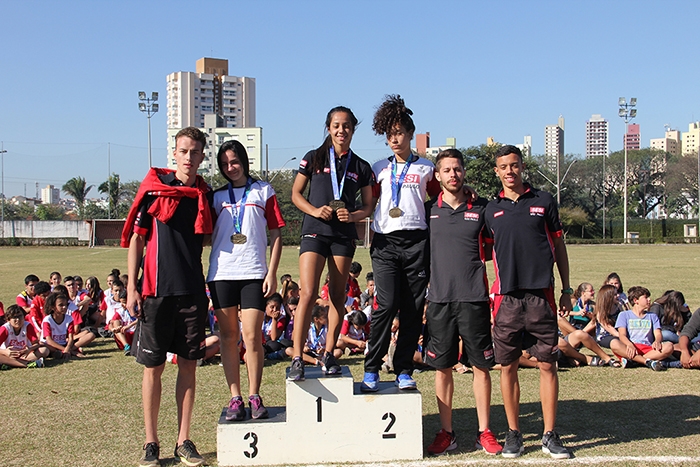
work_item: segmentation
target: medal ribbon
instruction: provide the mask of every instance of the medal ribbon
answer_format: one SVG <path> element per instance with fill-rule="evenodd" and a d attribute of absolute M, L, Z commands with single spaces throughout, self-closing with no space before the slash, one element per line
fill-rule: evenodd
<path fill-rule="evenodd" d="M 331 145 L 329 153 L 329 161 L 331 181 L 333 191 L 334 199 L 336 200 L 340 200 L 343 190 L 345 182 L 345 176 L 347 172 L 352 154 L 351 150 L 348 151 L 345 167 L 340 184 L 338 182 L 336 168 L 334 147 Z"/>
<path fill-rule="evenodd" d="M 400 190 L 403 184 L 406 174 L 407 174 L 413 158 L 413 155 L 411 155 L 406 162 L 398 180 L 396 178 L 396 168 L 398 164 L 396 156 L 395 155 L 393 159 L 391 165 L 391 174 L 390 181 L 392 192 L 392 200 L 394 207 L 398 207 L 399 203 L 399 198 Z"/>
<path fill-rule="evenodd" d="M 246 200 L 251 188 L 252 183 L 252 179 L 248 177 L 245 187 L 243 196 L 237 204 L 231 181 L 229 182 L 228 187 L 229 196 L 232 207 L 233 223 L 234 233 L 237 234 L 241 233 L 241 230 L 245 207 Z"/>

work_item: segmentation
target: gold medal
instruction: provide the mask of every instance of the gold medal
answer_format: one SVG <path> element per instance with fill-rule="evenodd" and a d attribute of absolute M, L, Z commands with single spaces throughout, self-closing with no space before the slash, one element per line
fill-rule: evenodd
<path fill-rule="evenodd" d="M 397 218 L 402 216 L 403 212 L 400 208 L 396 207 L 395 207 L 389 210 L 389 216 L 393 218 Z"/>
<path fill-rule="evenodd" d="M 246 235 L 240 233 L 236 233 L 231 236 L 231 239 L 232 243 L 237 244 L 244 244 L 248 241 Z"/>
<path fill-rule="evenodd" d="M 339 209 L 344 208 L 345 208 L 345 203 L 341 200 L 334 200 L 330 201 L 329 205 L 333 210 L 337 212 Z"/>

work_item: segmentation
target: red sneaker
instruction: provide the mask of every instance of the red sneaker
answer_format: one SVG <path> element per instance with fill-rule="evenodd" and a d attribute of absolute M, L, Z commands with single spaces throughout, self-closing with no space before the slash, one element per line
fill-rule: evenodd
<path fill-rule="evenodd" d="M 428 453 L 432 455 L 440 455 L 444 454 L 448 451 L 456 449 L 457 446 L 456 439 L 454 432 L 450 433 L 443 429 L 441 429 L 437 434 L 434 441 L 428 448 Z"/>
<path fill-rule="evenodd" d="M 488 454 L 492 455 L 496 455 L 502 452 L 503 448 L 498 442 L 494 434 L 490 429 L 486 429 L 485 431 L 479 432 L 477 438 L 475 446 L 477 450 L 482 449 Z"/>

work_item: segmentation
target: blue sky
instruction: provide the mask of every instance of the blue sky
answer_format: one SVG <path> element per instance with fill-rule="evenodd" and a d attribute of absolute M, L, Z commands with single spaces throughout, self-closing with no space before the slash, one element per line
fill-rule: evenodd
<path fill-rule="evenodd" d="M 373 111 L 387 93 L 400 93 L 412 109 L 418 132 L 430 132 L 433 145 L 443 144 L 446 137 L 456 137 L 460 147 L 482 144 L 491 135 L 499 142 L 516 144 L 531 134 L 534 154 L 543 153 L 544 125 L 555 124 L 560 113 L 566 118 L 565 152 L 579 155 L 585 153 L 585 121 L 597 113 L 610 121 L 610 150 L 620 150 L 624 124 L 617 114 L 617 97 L 637 97 L 643 147 L 664 133 L 664 123 L 685 132 L 690 122 L 699 119 L 698 59 L 694 58 L 700 2 L 578 1 L 371 1 L 333 2 L 311 1 L 145 1 L 0 1 L 0 138 L 5 148 L 5 194 L 34 194 L 36 184 L 61 186 L 69 177 L 82 176 L 95 186 L 107 178 L 108 141 L 111 145 L 111 169 L 125 180 L 142 179 L 147 168 L 147 121 L 137 108 L 137 91 L 160 91 L 164 111 L 166 75 L 174 71 L 194 71 L 196 60 L 204 56 L 229 59 L 229 74 L 257 78 L 257 120 L 270 151 L 271 169 L 321 143 L 326 112 L 335 105 L 349 105 L 361 121 L 353 141 L 354 151 L 371 162 L 389 154 L 382 139 L 370 131 Z M 166 118 L 163 110 L 152 118 L 154 165 L 166 165 Z"/>

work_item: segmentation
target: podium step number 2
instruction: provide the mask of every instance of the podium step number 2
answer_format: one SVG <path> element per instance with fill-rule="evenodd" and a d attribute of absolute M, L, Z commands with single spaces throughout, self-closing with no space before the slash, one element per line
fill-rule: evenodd
<path fill-rule="evenodd" d="M 286 407 L 269 407 L 270 418 L 263 420 L 248 420 L 241 422 L 226 422 L 224 407 L 219 420 L 217 434 L 218 463 L 222 466 L 292 464 L 327 462 L 373 462 L 422 458 L 422 414 L 421 395 L 419 391 L 399 392 L 392 381 L 380 383 L 378 392 L 368 394 L 360 393 L 360 383 L 355 383 L 348 368 L 344 366 L 341 376 L 324 376 L 319 368 L 307 367 L 305 382 L 286 382 Z"/>

